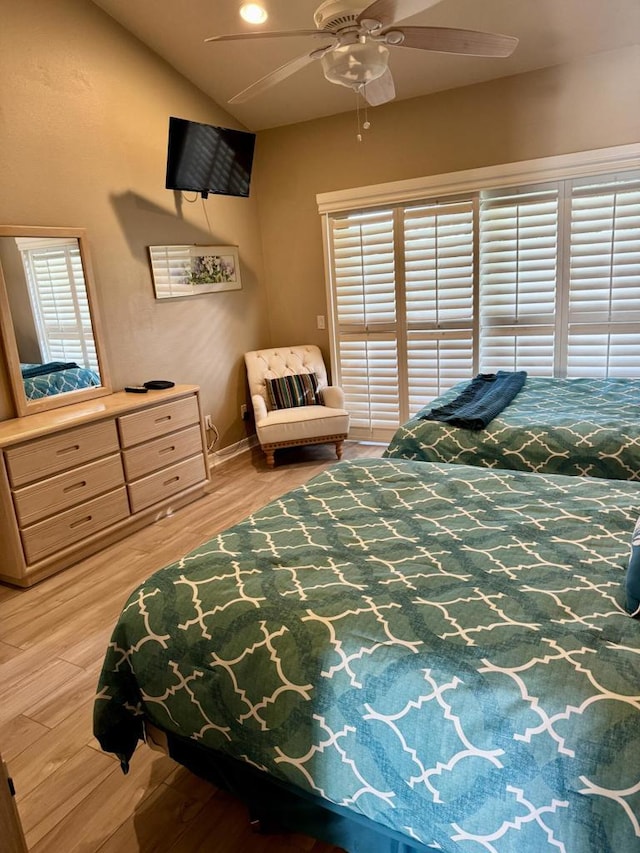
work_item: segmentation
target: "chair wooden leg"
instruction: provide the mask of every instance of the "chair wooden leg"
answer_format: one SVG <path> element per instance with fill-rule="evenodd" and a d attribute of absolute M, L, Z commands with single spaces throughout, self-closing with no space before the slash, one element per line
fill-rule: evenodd
<path fill-rule="evenodd" d="M 264 452 L 266 456 L 267 467 L 273 468 L 275 464 L 274 453 L 275 455 L 275 449 L 265 449 Z"/>
<path fill-rule="evenodd" d="M 343 452 L 343 440 L 342 440 L 335 442 L 336 450 L 336 455 L 339 460 L 342 458 Z"/>

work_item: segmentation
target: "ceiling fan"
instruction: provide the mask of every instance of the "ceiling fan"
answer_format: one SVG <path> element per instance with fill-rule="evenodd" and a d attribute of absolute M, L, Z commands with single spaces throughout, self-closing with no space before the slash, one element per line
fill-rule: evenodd
<path fill-rule="evenodd" d="M 314 13 L 316 28 L 286 31 L 249 32 L 216 36 L 204 40 L 210 42 L 265 38 L 310 36 L 322 40 L 322 46 L 291 60 L 235 95 L 228 103 L 241 103 L 263 92 L 316 60 L 320 60 L 325 78 L 330 82 L 351 88 L 362 94 L 367 103 L 373 106 L 388 102 L 395 97 L 394 83 L 388 64 L 389 46 L 484 57 L 508 57 L 518 44 L 518 39 L 511 36 L 454 28 L 415 26 L 396 26 L 397 22 L 430 8 L 441 0 L 375 0 L 364 8 L 355 0 L 325 0 Z"/>

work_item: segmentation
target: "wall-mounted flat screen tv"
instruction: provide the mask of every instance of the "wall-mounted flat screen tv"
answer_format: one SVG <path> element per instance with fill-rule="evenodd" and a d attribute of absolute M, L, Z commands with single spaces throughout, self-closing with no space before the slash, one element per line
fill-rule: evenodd
<path fill-rule="evenodd" d="M 169 122 L 166 185 L 167 189 L 198 192 L 206 199 L 209 193 L 245 197 L 249 196 L 251 175 L 255 144 L 255 133 L 203 124 L 171 116 Z"/>

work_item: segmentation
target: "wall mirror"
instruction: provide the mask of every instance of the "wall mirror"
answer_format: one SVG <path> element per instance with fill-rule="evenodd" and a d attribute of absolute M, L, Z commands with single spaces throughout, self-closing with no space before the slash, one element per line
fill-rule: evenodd
<path fill-rule="evenodd" d="M 112 393 L 101 338 L 101 331 L 85 231 L 81 229 L 11 226 L 0 226 L 0 327 L 16 411 L 22 416 Z"/>

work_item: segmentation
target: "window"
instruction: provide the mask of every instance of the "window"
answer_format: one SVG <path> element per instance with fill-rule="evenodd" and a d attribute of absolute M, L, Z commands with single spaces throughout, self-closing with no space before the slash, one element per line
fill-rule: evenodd
<path fill-rule="evenodd" d="M 474 203 L 471 199 L 447 203 L 437 203 L 405 208 L 400 213 L 402 226 L 404 261 L 404 310 L 406 321 L 406 356 L 408 399 L 408 415 L 415 414 L 424 404 L 424 400 L 436 397 L 441 388 L 455 383 L 470 374 L 476 359 L 475 335 L 474 250 Z"/>
<path fill-rule="evenodd" d="M 480 273 L 478 278 L 480 301 L 480 366 L 485 371 L 523 369 L 539 375 L 553 376 L 557 361 L 555 351 L 557 310 L 559 189 L 552 187 L 504 193 L 483 193 L 480 200 Z"/>
<path fill-rule="evenodd" d="M 400 418 L 396 301 L 396 266 L 394 242 L 394 220 L 392 211 L 383 210 L 332 220 L 332 244 L 335 277 L 335 314 L 340 331 L 338 343 L 342 385 L 353 425 L 367 431 L 393 430 Z"/>
<path fill-rule="evenodd" d="M 354 437 L 387 440 L 401 423 L 455 383 L 481 372 L 522 369 L 539 376 L 640 376 L 640 172 L 631 170 L 616 174 L 569 178 L 517 186 L 485 186 L 472 192 L 360 210 L 327 213 L 328 272 L 333 309 L 334 372 L 345 391 Z"/>
<path fill-rule="evenodd" d="M 570 220 L 570 240 L 568 282 L 567 374 L 571 376 L 640 376 L 640 348 L 638 344 L 638 332 L 640 328 L 640 175 L 620 175 L 605 182 L 577 181 L 572 186 Z"/>
<path fill-rule="evenodd" d="M 341 382 L 351 417 L 351 427 L 370 437 L 382 434 L 391 435 L 399 423 L 420 408 L 425 397 L 435 397 L 441 387 L 464 378 L 473 367 L 474 338 L 473 235 L 473 202 L 466 201 L 357 213 L 331 219 L 331 249 Z"/>
<path fill-rule="evenodd" d="M 27 279 L 42 362 L 57 361 L 74 362 L 79 366 L 98 371 L 98 366 L 81 255 L 77 239 L 64 240 L 58 237 L 51 239 L 22 237 L 16 239 Z"/>

